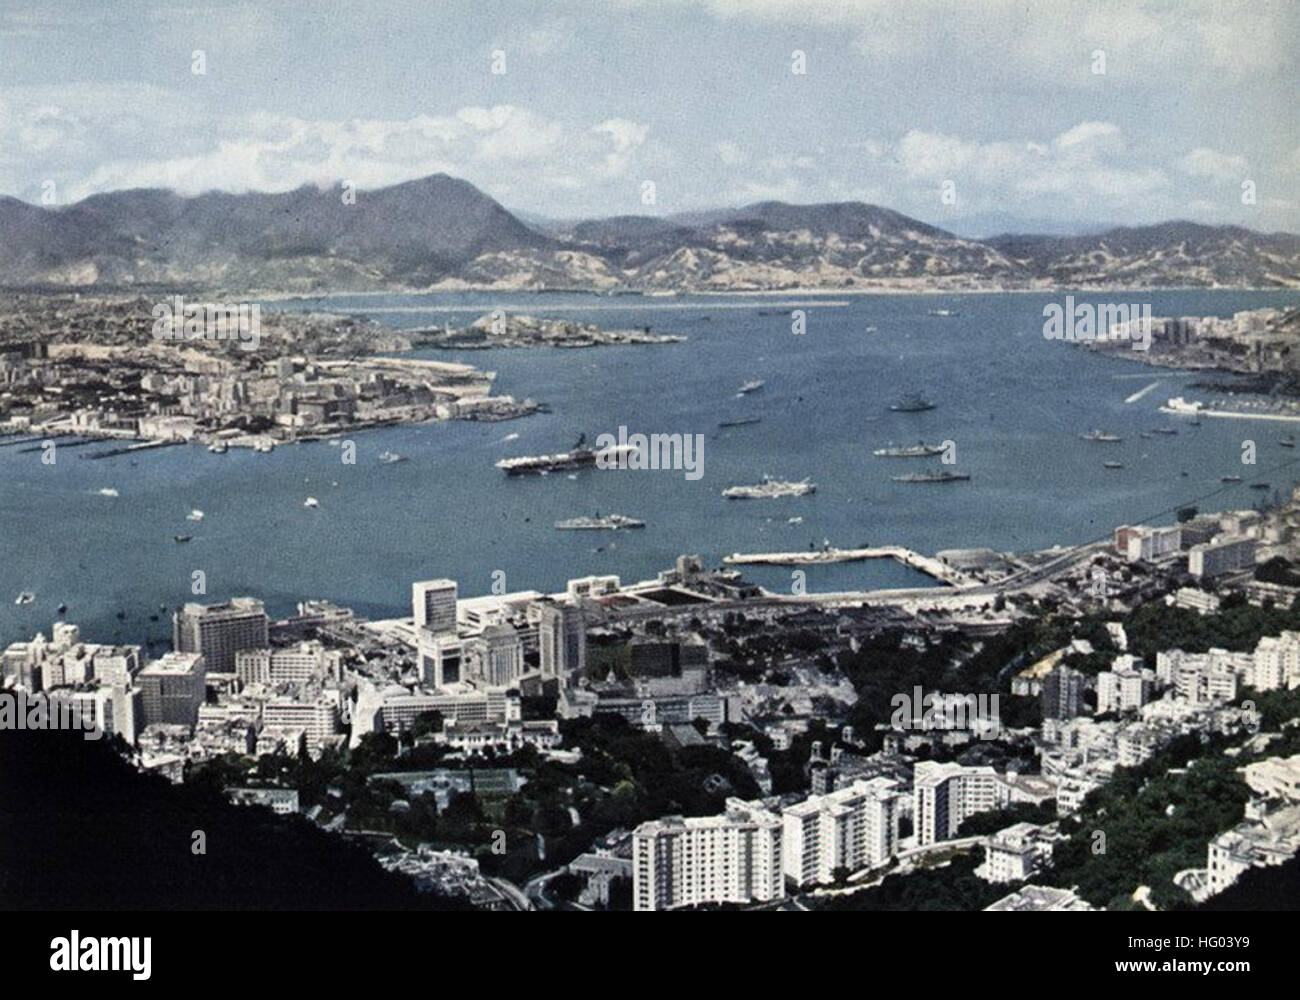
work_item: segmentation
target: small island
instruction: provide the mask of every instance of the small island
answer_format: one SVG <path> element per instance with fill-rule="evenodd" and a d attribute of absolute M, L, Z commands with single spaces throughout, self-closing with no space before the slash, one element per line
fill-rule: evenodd
<path fill-rule="evenodd" d="M 466 327 L 457 329 L 450 326 L 428 328 L 409 332 L 413 346 L 463 350 L 472 349 L 538 347 L 582 348 L 599 346 L 664 344 L 684 342 L 686 338 L 680 335 L 652 333 L 649 326 L 636 330 L 604 330 L 593 324 L 564 319 L 548 319 L 495 311 L 482 316 Z"/>

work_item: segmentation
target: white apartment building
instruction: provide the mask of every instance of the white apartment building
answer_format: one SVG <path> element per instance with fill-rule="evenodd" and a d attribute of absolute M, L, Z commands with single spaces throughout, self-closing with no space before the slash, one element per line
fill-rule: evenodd
<path fill-rule="evenodd" d="M 923 846 L 953 838 L 962 822 L 971 815 L 1001 807 L 1008 802 L 1008 788 L 991 766 L 966 767 L 956 763 L 939 763 L 925 761 L 915 764 L 913 818 L 917 846 Z"/>
<path fill-rule="evenodd" d="M 1211 577 L 1240 570 L 1252 568 L 1255 564 L 1256 539 L 1240 535 L 1222 535 L 1209 542 L 1193 546 L 1188 553 L 1188 571 L 1195 577 Z"/>
<path fill-rule="evenodd" d="M 1050 863 L 1054 843 L 1058 836 L 1047 827 L 1023 822 L 1015 824 L 992 835 L 984 845 L 985 857 L 984 864 L 975 873 L 991 883 L 1018 882 L 1031 878 Z"/>
<path fill-rule="evenodd" d="M 1134 710 L 1139 708 L 1150 700 L 1154 688 L 1155 676 L 1151 670 L 1130 669 L 1122 670 L 1118 669 L 1097 674 L 1097 715 L 1109 712 Z"/>
<path fill-rule="evenodd" d="M 1259 691 L 1275 690 L 1300 686 L 1300 632 L 1285 631 L 1276 637 L 1265 637 L 1260 639 L 1253 654 L 1252 668 L 1245 680 L 1249 685 Z"/>
<path fill-rule="evenodd" d="M 634 911 L 664 910 L 707 903 L 744 903 L 769 901 L 784 898 L 781 817 L 758 804 L 728 798 L 724 815 L 686 818 L 674 816 L 642 824 L 633 833 L 633 877 Z"/>
<path fill-rule="evenodd" d="M 844 788 L 822 795 L 815 795 L 782 811 L 784 873 L 799 886 L 832 882 L 837 868 L 853 872 L 886 864 L 897 851 L 898 823 L 903 794 L 895 781 L 880 777 L 867 780 L 859 780 Z"/>
<path fill-rule="evenodd" d="M 1179 552 L 1181 543 L 1181 528 L 1177 526 L 1151 528 L 1141 527 L 1133 529 L 1128 533 L 1125 555 L 1129 562 L 1144 561 L 1152 561 Z"/>

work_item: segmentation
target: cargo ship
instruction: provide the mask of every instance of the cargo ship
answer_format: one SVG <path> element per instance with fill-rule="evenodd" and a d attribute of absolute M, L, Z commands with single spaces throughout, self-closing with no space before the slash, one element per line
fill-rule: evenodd
<path fill-rule="evenodd" d="M 646 527 L 644 521 L 618 514 L 613 514 L 602 516 L 598 515 L 591 517 L 584 516 L 555 522 L 554 528 L 562 530 L 605 530 L 638 529 Z"/>
<path fill-rule="evenodd" d="M 761 499 L 808 495 L 815 493 L 817 487 L 806 479 L 798 482 L 776 480 L 765 476 L 760 484 L 747 486 L 732 486 L 722 491 L 722 497 L 729 499 Z"/>
<path fill-rule="evenodd" d="M 497 461 L 494 465 L 510 476 L 533 474 L 546 474 L 552 471 L 562 471 L 595 466 L 602 461 L 613 463 L 637 451 L 634 445 L 614 445 L 599 450 L 585 446 L 584 434 L 570 451 L 547 455 L 508 458 Z"/>
<path fill-rule="evenodd" d="M 933 445 L 920 442 L 916 445 L 900 447 L 891 446 L 875 450 L 871 453 L 877 457 L 905 458 L 924 457 L 930 457 L 942 454 L 946 449 L 941 445 Z"/>
<path fill-rule="evenodd" d="M 940 472 L 914 473 L 889 477 L 892 481 L 903 483 L 942 483 L 968 480 L 972 477 L 968 474 L 946 471 L 938 471 Z"/>

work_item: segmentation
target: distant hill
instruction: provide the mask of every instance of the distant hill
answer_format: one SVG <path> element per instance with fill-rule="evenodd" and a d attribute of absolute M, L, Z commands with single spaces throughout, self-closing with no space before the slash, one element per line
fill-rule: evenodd
<path fill-rule="evenodd" d="M 418 893 L 407 878 L 385 871 L 364 848 L 325 832 L 300 816 L 278 816 L 260 807 L 235 807 L 215 792 L 140 773 L 114 752 L 107 740 L 87 741 L 77 732 L 3 730 L 0 741 L 0 908 L 113 910 L 278 909 L 469 909 L 470 905 Z M 206 833 L 206 854 L 191 853 L 193 831 Z"/>
<path fill-rule="evenodd" d="M 1136 287 L 1205 286 L 1300 287 L 1300 236 L 1282 233 L 1261 234 L 1239 226 L 1209 226 L 1180 220 L 1139 228 L 1117 228 L 1093 235 L 1068 237 L 1006 235 L 986 241 L 1021 266 L 1059 285 L 1115 284 Z"/>
<path fill-rule="evenodd" d="M 771 201 L 735 208 L 662 217 L 620 216 L 567 223 L 540 220 L 532 227 L 467 182 L 441 174 L 372 191 L 356 192 L 355 204 L 345 204 L 341 188 L 304 187 L 278 194 L 213 192 L 188 199 L 162 190 L 131 190 L 96 195 L 68 207 L 42 208 L 0 197 L 0 284 L 12 286 L 188 288 L 294 292 L 443 288 L 735 291 L 807 288 L 916 290 L 1078 287 L 1300 287 L 1300 236 L 1260 233 L 1243 228 L 1175 222 L 1146 227 L 1113 229 L 1087 236 L 1007 235 L 981 240 L 965 238 L 883 207 L 857 202 L 800 205 Z"/>

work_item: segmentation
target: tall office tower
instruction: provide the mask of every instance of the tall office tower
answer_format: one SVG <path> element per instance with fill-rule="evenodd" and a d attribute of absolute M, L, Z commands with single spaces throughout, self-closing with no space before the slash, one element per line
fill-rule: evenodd
<path fill-rule="evenodd" d="M 673 816 L 641 824 L 633 834 L 633 879 L 634 911 L 664 910 L 710 902 L 746 903 L 784 898 L 784 879 L 782 863 L 782 818 L 762 806 L 728 798 L 724 815 L 686 818 Z"/>
<path fill-rule="evenodd" d="M 939 763 L 925 761 L 915 764 L 913 818 L 917 845 L 922 846 L 953 838 L 964 819 L 977 813 L 999 808 L 1009 802 L 1009 790 L 991 766 L 965 767 L 956 763 Z"/>
<path fill-rule="evenodd" d="M 569 678 L 584 671 L 586 663 L 586 636 L 585 621 L 580 608 L 548 602 L 539 602 L 539 623 L 538 628 L 541 677 L 545 679 L 557 678 L 567 682 Z"/>
<path fill-rule="evenodd" d="M 1043 679 L 1041 694 L 1042 715 L 1044 719 L 1051 718 L 1067 720 L 1082 714 L 1083 706 L 1082 694 L 1084 676 L 1078 671 L 1060 664 Z"/>
<path fill-rule="evenodd" d="M 253 598 L 235 598 L 226 603 L 209 605 L 189 603 L 173 616 L 173 645 L 176 652 L 202 654 L 208 673 L 233 673 L 235 669 L 235 653 L 241 649 L 262 648 L 269 646 L 268 621 L 263 602 Z"/>
<path fill-rule="evenodd" d="M 455 634 L 457 619 L 457 583 L 449 578 L 412 583 L 412 597 L 414 622 L 417 629 L 426 629 L 436 634 Z"/>
<path fill-rule="evenodd" d="M 833 882 L 837 868 L 852 872 L 885 865 L 897 850 L 899 816 L 903 795 L 895 781 L 880 777 L 852 782 L 848 787 L 823 795 L 815 795 L 782 811 L 784 873 L 800 886 Z"/>
<path fill-rule="evenodd" d="M 204 656 L 196 653 L 171 652 L 145 666 L 137 676 L 136 681 L 142 693 L 143 721 L 145 726 L 156 724 L 175 724 L 192 726 L 197 722 L 198 710 L 205 700 L 206 665 Z"/>
<path fill-rule="evenodd" d="M 483 646 L 481 654 L 482 661 L 480 678 L 485 685 L 492 687 L 509 687 L 517 682 L 524 669 L 523 648 L 521 639 L 516 629 L 509 625 L 489 625 L 484 629 L 481 639 Z"/>

